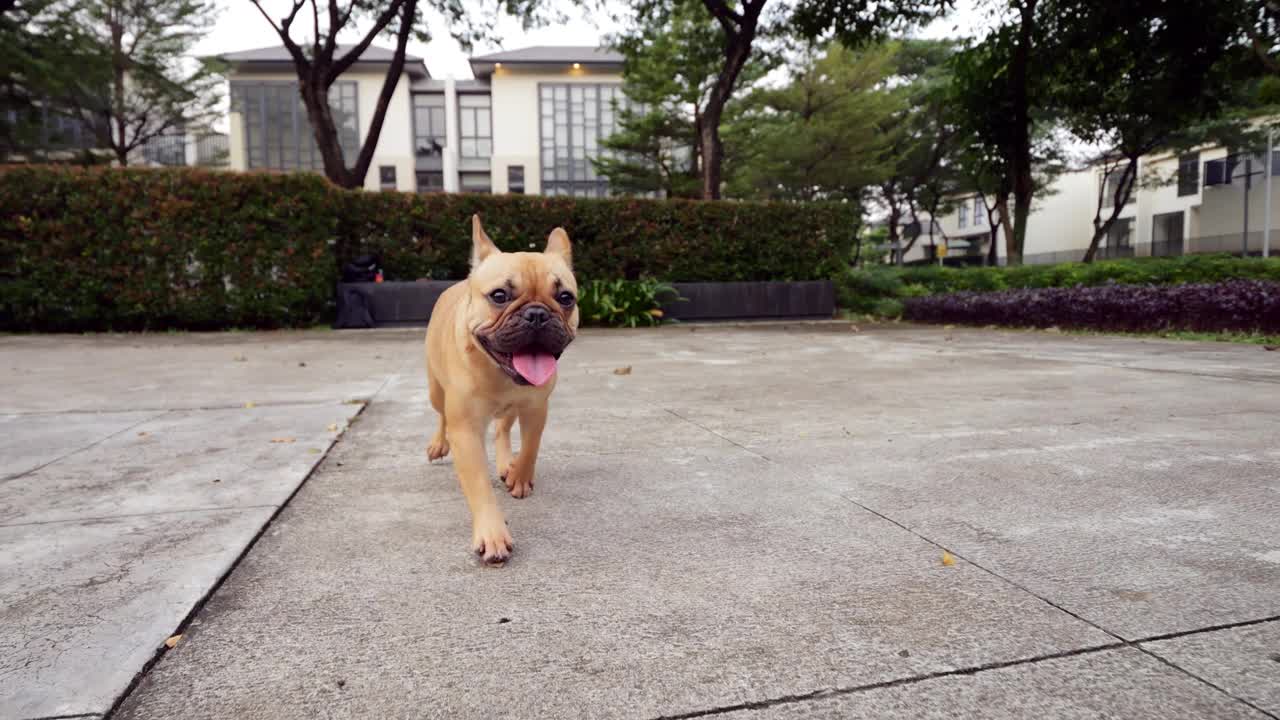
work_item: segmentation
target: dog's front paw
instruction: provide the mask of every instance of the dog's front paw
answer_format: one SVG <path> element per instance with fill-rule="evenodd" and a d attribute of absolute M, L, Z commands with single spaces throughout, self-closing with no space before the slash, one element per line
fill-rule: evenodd
<path fill-rule="evenodd" d="M 500 473 L 501 478 L 512 496 L 516 498 L 524 498 L 532 494 L 534 482 L 533 471 L 525 469 L 524 465 L 519 462 L 518 454 L 511 462 L 508 468 Z"/>
<path fill-rule="evenodd" d="M 443 433 L 438 432 L 427 447 L 428 462 L 432 462 L 447 456 L 450 450 L 449 444 Z"/>
<path fill-rule="evenodd" d="M 482 559 L 486 564 L 501 564 L 508 559 L 514 546 L 513 540 L 506 524 L 500 513 L 495 512 L 481 517 L 477 517 L 473 523 L 473 541 L 472 548 Z"/>

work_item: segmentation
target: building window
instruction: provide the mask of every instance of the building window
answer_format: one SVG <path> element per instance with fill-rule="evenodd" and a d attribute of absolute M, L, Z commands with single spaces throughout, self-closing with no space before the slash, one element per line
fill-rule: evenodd
<path fill-rule="evenodd" d="M 609 153 L 600 142 L 618 130 L 618 112 L 626 103 L 621 84 L 542 84 L 539 89 L 540 111 L 541 191 L 547 195 L 569 195 L 587 197 L 601 197 L 609 194 L 607 181 L 597 175 L 592 161 Z"/>
<path fill-rule="evenodd" d="M 1198 192 L 1200 179 L 1200 166 L 1199 153 L 1193 152 L 1181 155 L 1178 159 L 1177 191 L 1178 196 L 1194 195 Z"/>
<path fill-rule="evenodd" d="M 489 158 L 492 154 L 491 99 L 489 95 L 466 94 L 458 96 L 460 126 L 460 157 L 465 158 Z"/>
<path fill-rule="evenodd" d="M 968 215 L 969 207 L 967 203 L 962 202 L 958 208 L 958 228 L 965 229 L 968 224 Z"/>
<path fill-rule="evenodd" d="M 508 166 L 507 172 L 508 176 L 508 191 L 513 194 L 525 194 L 524 173 L 524 166 Z"/>
<path fill-rule="evenodd" d="M 1118 168 L 1108 173 L 1105 178 L 1104 199 L 1103 197 L 1104 207 L 1113 207 L 1115 202 L 1116 194 L 1124 174 L 1124 168 Z M 1136 178 L 1131 180 L 1128 197 L 1125 202 L 1126 205 L 1136 202 L 1137 196 L 1137 185 Z"/>
<path fill-rule="evenodd" d="M 420 157 L 441 157 L 447 142 L 445 100 L 443 93 L 413 95 L 413 122 L 415 154 Z"/>
<path fill-rule="evenodd" d="M 244 134 L 247 165 L 249 169 L 295 170 L 323 170 L 323 163 L 296 82 L 281 81 L 231 82 L 231 110 L 241 114 Z M 355 82 L 336 82 L 330 89 L 329 100 L 345 162 L 349 165 L 354 164 L 359 149 L 358 108 Z"/>
<path fill-rule="evenodd" d="M 394 190 L 397 188 L 396 175 L 396 166 L 379 166 L 379 174 L 380 188 L 383 190 Z"/>
<path fill-rule="evenodd" d="M 1108 231 L 1104 245 L 1101 249 L 1101 258 L 1129 257 L 1133 256 L 1132 238 L 1134 223 L 1134 218 L 1117 219 Z"/>
<path fill-rule="evenodd" d="M 984 225 L 985 207 L 981 197 L 975 197 L 973 200 L 973 225 L 976 227 Z"/>
<path fill-rule="evenodd" d="M 491 193 L 491 187 L 490 174 L 487 172 L 464 172 L 460 174 L 460 183 L 462 192 L 469 193 Z"/>
<path fill-rule="evenodd" d="M 444 191 L 444 175 L 442 171 L 416 171 L 417 192 L 422 193 L 436 193 Z"/>

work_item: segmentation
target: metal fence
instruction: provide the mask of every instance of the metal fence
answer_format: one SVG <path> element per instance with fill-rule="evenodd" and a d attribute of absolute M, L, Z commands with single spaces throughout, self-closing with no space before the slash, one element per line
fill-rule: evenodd
<path fill-rule="evenodd" d="M 154 137 L 138 149 L 144 162 L 153 165 L 175 167 L 189 165 L 204 167 L 225 167 L 229 165 L 229 140 L 226 134 L 211 134 L 196 136 L 185 134 L 167 134 Z"/>
<path fill-rule="evenodd" d="M 1225 253 L 1240 256 L 1245 253 L 1245 242 L 1242 233 L 1195 237 L 1179 241 L 1140 243 L 1131 246 L 1111 247 L 1099 247 L 1096 259 L 1108 259 L 1140 257 L 1170 257 L 1186 255 Z M 1064 251 L 1028 254 L 1024 256 L 1024 264 L 1052 264 L 1068 262 L 1081 262 L 1086 250 L 1081 248 Z M 1263 240 L 1261 231 L 1248 233 L 1247 255 L 1252 256 L 1262 255 Z M 1280 229 L 1272 231 L 1271 246 L 1271 256 L 1280 256 Z"/>

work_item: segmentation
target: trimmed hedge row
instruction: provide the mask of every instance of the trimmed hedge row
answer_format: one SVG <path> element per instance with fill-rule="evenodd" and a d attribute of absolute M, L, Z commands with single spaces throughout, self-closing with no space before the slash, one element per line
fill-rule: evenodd
<path fill-rule="evenodd" d="M 652 278 L 667 281 L 799 280 L 832 278 L 843 270 L 857 226 L 857 208 L 833 204 L 783 204 L 384 193 L 339 190 L 315 174 L 224 173 L 185 169 L 167 170 L 25 166 L 0 171 L 0 330 L 198 329 L 301 326 L 321 322 L 332 315 L 334 286 L 341 264 L 363 253 L 378 254 L 388 280 L 449 279 L 466 276 L 470 244 L 470 215 L 479 212 L 491 237 L 505 250 L 541 249 L 551 228 L 564 225 L 574 242 L 575 268 L 581 279 Z"/>
<path fill-rule="evenodd" d="M 1271 334 L 1280 333 L 1280 283 L 1255 280 L 1232 280 L 1213 284 L 1187 284 L 1167 286 L 1116 284 L 1090 287 L 1018 289 L 984 293 L 966 292 L 911 298 L 904 301 L 904 318 L 915 322 L 1024 327 L 1078 329 L 1131 332 L 1155 332 L 1177 330 L 1216 332 L 1232 331 Z"/>
<path fill-rule="evenodd" d="M 841 275 L 838 284 L 841 307 L 859 312 L 886 314 L 886 309 L 901 310 L 900 302 L 909 298 L 941 293 L 967 292 L 988 292 L 1019 288 L 1092 287 L 1111 283 L 1141 285 L 1174 285 L 1188 283 L 1212 283 L 1235 279 L 1253 279 L 1280 282 L 1280 258 L 1239 258 L 1228 255 L 1193 255 L 1164 258 L 1144 258 L 1101 261 L 1089 264 L 1073 263 L 1011 267 L 971 267 L 963 268 L 924 266 L 902 268 L 879 266 L 851 270 Z"/>

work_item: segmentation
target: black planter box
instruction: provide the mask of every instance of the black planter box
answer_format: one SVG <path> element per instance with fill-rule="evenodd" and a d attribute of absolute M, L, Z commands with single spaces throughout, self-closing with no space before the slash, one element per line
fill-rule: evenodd
<path fill-rule="evenodd" d="M 835 310 L 835 289 L 830 281 L 809 281 L 805 282 L 778 282 L 672 283 L 683 300 L 664 303 L 663 310 L 667 317 L 684 321 L 831 318 Z M 437 297 L 457 281 L 416 281 L 418 282 L 338 283 L 336 328 L 426 326 Z"/>
<path fill-rule="evenodd" d="M 763 282 L 719 282 L 671 283 L 684 300 L 664 303 L 663 309 L 667 316 L 684 321 L 711 320 L 794 319 L 832 318 L 835 311 L 835 286 L 831 281 Z"/>

